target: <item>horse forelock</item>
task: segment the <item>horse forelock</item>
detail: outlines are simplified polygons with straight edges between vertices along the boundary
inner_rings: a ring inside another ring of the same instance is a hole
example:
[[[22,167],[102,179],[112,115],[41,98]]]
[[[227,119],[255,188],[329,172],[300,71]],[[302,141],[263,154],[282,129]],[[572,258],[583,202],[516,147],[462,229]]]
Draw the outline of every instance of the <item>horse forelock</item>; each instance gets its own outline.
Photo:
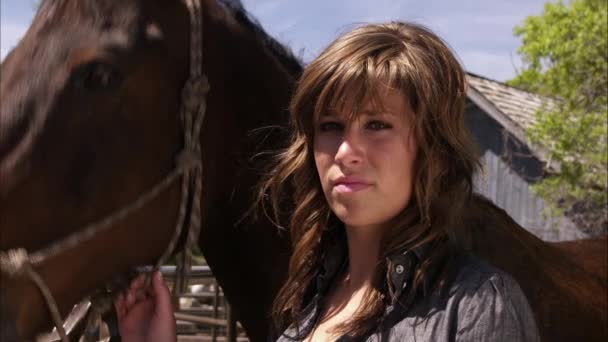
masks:
[[[95,46],[95,44],[103,44],[107,41],[106,37],[119,31],[124,33],[133,42],[138,36],[139,31],[141,31],[138,14],[137,1],[85,0],[43,0],[24,39],[36,42],[46,42],[45,50],[50,50],[47,57],[53,56],[65,60],[68,56],[71,49]]]
[[[49,21],[56,20],[66,15],[70,15],[73,20],[73,15],[78,13],[85,18],[100,22],[109,19],[126,19],[125,24],[129,22],[128,18],[133,18],[134,13],[133,11],[140,2],[137,0],[124,0],[120,1],[112,0],[43,0],[38,9],[37,17],[45,21]]]
[[[113,26],[118,26],[124,29],[137,22],[137,7],[140,1],[132,0],[124,0],[120,1],[110,0],[43,0],[35,20],[40,22],[39,28],[67,16],[70,21],[74,21],[75,13],[79,14],[79,19],[91,21],[95,25],[101,28],[107,28]],[[298,75],[302,72],[303,63],[292,51],[289,47],[281,43],[267,33],[259,22],[245,9],[240,0],[216,0],[239,25],[252,33],[279,61],[291,74]]]

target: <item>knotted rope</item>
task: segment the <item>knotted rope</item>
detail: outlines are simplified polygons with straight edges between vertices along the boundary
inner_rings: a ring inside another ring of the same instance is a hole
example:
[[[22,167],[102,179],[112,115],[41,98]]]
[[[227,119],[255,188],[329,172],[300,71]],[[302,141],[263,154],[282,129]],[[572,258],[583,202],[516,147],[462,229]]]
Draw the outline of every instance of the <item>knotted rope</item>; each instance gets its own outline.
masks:
[[[177,157],[178,164],[191,167],[185,168],[182,180],[181,203],[178,215],[178,219],[175,229],[175,233],[166,250],[155,266],[155,272],[164,264],[174,250],[181,233],[186,212],[186,206],[188,199],[192,197],[188,222],[189,228],[185,246],[186,253],[190,253],[197,243],[201,224],[202,171],[202,155],[200,141],[200,133],[206,110],[206,96],[210,88],[207,77],[202,72],[202,64],[203,60],[202,51],[203,40],[202,29],[202,14],[200,0],[185,0],[189,10],[191,26],[190,49],[190,77],[182,91],[182,99],[181,116],[184,127],[184,149]],[[146,278],[146,283],[150,280]]]

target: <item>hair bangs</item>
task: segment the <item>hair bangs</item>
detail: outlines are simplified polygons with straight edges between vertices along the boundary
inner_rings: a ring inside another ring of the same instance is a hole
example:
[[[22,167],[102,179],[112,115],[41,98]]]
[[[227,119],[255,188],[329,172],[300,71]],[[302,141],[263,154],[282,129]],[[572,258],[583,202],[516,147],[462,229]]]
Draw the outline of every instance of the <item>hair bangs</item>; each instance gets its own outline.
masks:
[[[412,85],[412,78],[408,70],[398,66],[394,60],[377,58],[369,58],[355,63],[344,63],[351,66],[338,68],[330,75],[325,83],[319,90],[317,100],[314,106],[313,119],[316,123],[322,116],[333,115],[345,118],[348,123],[357,119],[365,107],[369,105],[377,112],[385,112],[383,98],[390,89],[400,91],[412,108],[416,101],[411,97],[416,95]]]

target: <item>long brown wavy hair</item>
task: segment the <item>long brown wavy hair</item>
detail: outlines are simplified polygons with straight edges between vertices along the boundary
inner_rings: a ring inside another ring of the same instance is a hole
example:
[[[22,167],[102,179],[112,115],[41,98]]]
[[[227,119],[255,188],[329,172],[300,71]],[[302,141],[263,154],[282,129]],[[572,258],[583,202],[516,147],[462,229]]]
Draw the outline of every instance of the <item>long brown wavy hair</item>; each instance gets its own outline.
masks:
[[[306,67],[297,85],[290,105],[292,132],[289,146],[278,154],[271,170],[261,183],[258,199],[267,213],[279,223],[279,218],[289,217],[286,226],[291,238],[293,250],[290,260],[288,277],[274,301],[273,316],[277,329],[284,329],[290,325],[300,326],[306,313],[304,309],[325,255],[323,239],[336,229],[328,229],[337,219],[332,213],[324,196],[314,161],[313,150],[315,119],[328,110],[348,110],[353,120],[363,101],[373,100],[376,104],[382,85],[400,90],[414,112],[414,134],[418,145],[413,197],[407,207],[391,221],[381,247],[383,256],[376,269],[376,284],[368,291],[362,304],[354,317],[336,328],[335,332],[357,336],[367,331],[381,320],[387,302],[394,293],[386,279],[391,268],[388,255],[426,244],[429,250],[416,265],[412,281],[406,293],[409,303],[430,283],[433,289],[440,288],[446,277],[430,277],[428,269],[442,270],[439,274],[445,275],[458,245],[457,231],[462,209],[472,194],[472,177],[479,167],[478,153],[465,127],[463,118],[466,95],[465,73],[457,60],[443,41],[427,28],[413,23],[392,22],[359,27],[339,37]],[[290,201],[291,213],[280,212],[285,201]],[[308,328],[301,336],[309,334]]]

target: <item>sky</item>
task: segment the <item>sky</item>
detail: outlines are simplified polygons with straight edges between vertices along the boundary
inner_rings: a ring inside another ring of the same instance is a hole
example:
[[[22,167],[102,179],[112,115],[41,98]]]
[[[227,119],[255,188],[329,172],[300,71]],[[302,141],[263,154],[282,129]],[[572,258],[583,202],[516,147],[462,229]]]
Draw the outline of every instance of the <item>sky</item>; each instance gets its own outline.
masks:
[[[288,46],[306,62],[310,61],[327,45],[340,34],[360,24],[400,20],[411,21],[427,26],[445,40],[456,54],[466,70],[482,76],[500,81],[505,81],[515,76],[522,63],[516,51],[521,42],[519,38],[513,35],[513,27],[520,25],[527,16],[541,14],[545,0],[342,0],[242,0],[245,7],[262,25],[269,34]],[[0,59],[4,57],[17,43],[28,27],[35,12],[34,0],[0,0]]]

